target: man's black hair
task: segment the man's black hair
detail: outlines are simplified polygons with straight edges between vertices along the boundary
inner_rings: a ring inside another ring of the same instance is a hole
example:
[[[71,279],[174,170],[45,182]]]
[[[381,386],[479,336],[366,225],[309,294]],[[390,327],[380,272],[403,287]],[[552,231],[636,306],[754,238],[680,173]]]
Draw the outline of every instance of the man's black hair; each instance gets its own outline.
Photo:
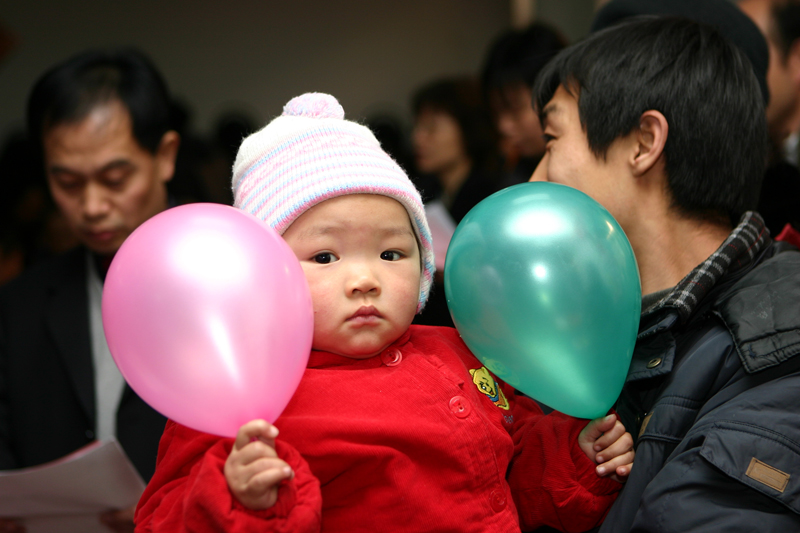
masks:
[[[488,107],[483,98],[479,82],[471,76],[441,79],[430,83],[417,90],[412,97],[412,107],[415,117],[425,110],[439,111],[449,115],[458,123],[464,143],[466,152],[476,167],[490,172],[497,163],[496,142],[496,133]]]
[[[766,78],[769,61],[769,51],[766,40],[754,22],[729,0],[611,0],[596,12],[590,31],[595,32],[609,27],[627,18],[643,15],[656,15],[688,18],[697,22],[711,25],[743,51],[750,60],[761,89],[766,106],[769,100],[769,92]]]
[[[772,8],[772,39],[782,53],[784,60],[788,57],[791,48],[795,41],[800,38],[800,2],[794,1],[787,1],[775,3]]]
[[[502,93],[505,89],[517,85],[522,85],[532,88],[536,77],[544,65],[561,50],[567,46],[567,41],[557,30],[545,24],[535,23],[522,30],[510,30],[497,37],[490,47],[482,72],[482,83],[486,91],[498,90]]]
[[[712,27],[680,18],[636,17],[592,35],[580,43],[565,50],[543,69],[534,89],[534,106],[544,121],[543,109],[561,85],[577,98],[580,120],[591,149],[598,157],[604,157],[613,142],[639,128],[641,114],[649,110],[661,111],[669,124],[664,154],[668,186],[674,207],[685,215],[705,219],[729,218],[734,225],[745,211],[755,208],[767,158],[767,133],[764,106],[759,86],[747,57]]]
[[[142,148],[155,153],[164,134],[171,129],[171,103],[165,81],[147,57],[140,52],[130,49],[112,50],[91,50],[72,57],[50,69],[35,84],[28,101],[27,116],[29,136],[40,146],[44,135],[55,126],[78,122],[87,117],[90,112],[99,105],[116,100],[128,110],[132,123],[133,136]]]

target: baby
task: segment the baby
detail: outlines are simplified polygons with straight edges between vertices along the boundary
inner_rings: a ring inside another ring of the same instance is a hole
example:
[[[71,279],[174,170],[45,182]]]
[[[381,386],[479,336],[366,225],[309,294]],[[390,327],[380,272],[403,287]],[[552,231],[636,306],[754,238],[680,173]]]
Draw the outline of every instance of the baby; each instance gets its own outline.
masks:
[[[283,236],[300,261],[310,288],[314,309],[313,351],[299,388],[274,426],[260,419],[244,424],[234,441],[200,433],[170,421],[161,440],[156,472],[140,501],[136,516],[137,531],[516,531],[547,525],[566,531],[584,531],[600,523],[622,485],[614,479],[628,476],[633,458],[632,439],[613,415],[587,423],[555,412],[545,416],[536,404],[496,379],[470,352],[454,329],[410,325],[427,300],[434,269],[431,239],[419,194],[403,171],[382,149],[368,128],[346,120],[340,104],[330,95],[312,93],[295,98],[285,106],[283,115],[243,141],[234,168],[235,206],[266,221]],[[263,376],[266,387],[280,376]]]

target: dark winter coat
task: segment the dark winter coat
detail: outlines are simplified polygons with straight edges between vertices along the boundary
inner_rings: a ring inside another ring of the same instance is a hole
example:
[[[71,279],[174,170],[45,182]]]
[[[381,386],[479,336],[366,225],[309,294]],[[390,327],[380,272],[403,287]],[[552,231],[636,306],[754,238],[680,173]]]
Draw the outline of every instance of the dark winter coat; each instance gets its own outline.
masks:
[[[623,393],[616,408],[623,422],[636,439],[636,456],[631,476],[601,528],[600,532],[779,532],[800,531],[800,356],[800,253],[793,246],[769,243],[750,264],[734,273],[726,273],[696,305],[689,316],[682,316],[677,308],[663,307],[643,316],[633,360]]]

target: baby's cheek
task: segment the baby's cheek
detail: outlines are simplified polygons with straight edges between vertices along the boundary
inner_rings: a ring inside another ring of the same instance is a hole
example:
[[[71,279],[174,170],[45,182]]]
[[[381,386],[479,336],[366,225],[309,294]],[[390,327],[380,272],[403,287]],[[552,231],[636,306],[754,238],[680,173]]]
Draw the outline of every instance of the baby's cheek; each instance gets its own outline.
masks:
[[[321,279],[312,272],[306,272],[306,277],[315,313],[322,311],[326,303],[326,301],[330,299],[330,289],[329,284],[325,283],[325,279]]]
[[[419,287],[416,288],[405,290],[402,299],[404,310],[406,314],[410,315],[412,320],[416,314],[419,301]]]
[[[329,320],[335,313],[335,309],[333,309],[330,299],[322,297],[315,298],[312,293],[312,301],[314,313],[314,318],[315,332],[325,324],[326,320]]]
[[[312,345],[313,349],[318,350],[329,351],[334,333],[331,321],[331,313],[321,304],[319,300],[314,300],[314,321]]]

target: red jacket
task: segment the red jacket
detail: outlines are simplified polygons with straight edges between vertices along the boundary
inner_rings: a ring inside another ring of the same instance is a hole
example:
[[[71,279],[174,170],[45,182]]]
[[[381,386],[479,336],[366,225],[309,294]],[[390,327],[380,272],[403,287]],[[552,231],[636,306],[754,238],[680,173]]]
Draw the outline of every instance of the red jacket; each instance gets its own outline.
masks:
[[[140,501],[136,516],[137,531],[243,531],[329,532],[380,531],[517,531],[547,525],[568,531],[584,531],[600,523],[621,485],[595,475],[594,465],[577,446],[577,437],[586,422],[557,413],[545,416],[531,399],[515,395],[512,388],[496,381],[465,346],[454,329],[414,326],[380,355],[366,360],[355,360],[323,352],[312,352],[307,370],[297,392],[275,425],[281,430],[276,445],[278,455],[294,467],[296,478],[281,485],[276,505],[265,511],[250,511],[238,503],[228,489],[222,468],[234,442],[168,422],[160,445],[156,472]]]

